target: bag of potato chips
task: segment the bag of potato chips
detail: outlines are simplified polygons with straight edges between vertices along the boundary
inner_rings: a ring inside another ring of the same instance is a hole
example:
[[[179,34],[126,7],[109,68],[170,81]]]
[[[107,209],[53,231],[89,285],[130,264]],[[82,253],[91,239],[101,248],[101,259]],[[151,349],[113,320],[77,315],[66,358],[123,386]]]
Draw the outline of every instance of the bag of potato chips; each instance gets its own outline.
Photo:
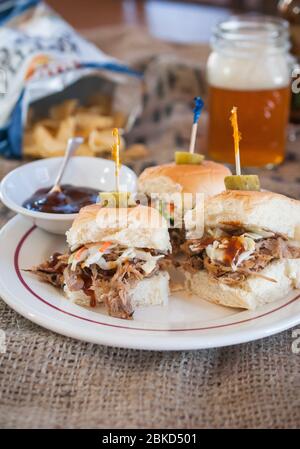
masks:
[[[43,3],[35,0],[5,1],[0,8],[0,154],[9,157],[42,157],[55,156],[63,154],[66,142],[69,137],[80,134],[86,139],[81,149],[81,154],[100,154],[111,146],[111,127],[130,128],[141,107],[141,86],[140,75],[117,60],[107,55],[77,34],[75,30]]]

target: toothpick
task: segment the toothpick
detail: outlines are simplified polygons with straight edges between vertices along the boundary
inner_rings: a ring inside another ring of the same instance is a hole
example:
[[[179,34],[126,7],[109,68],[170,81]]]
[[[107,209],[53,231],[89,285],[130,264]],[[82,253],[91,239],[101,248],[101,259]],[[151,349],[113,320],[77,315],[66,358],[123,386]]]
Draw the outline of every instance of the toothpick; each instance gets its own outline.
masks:
[[[231,115],[230,119],[233,129],[234,147],[235,155],[236,175],[241,175],[240,155],[239,144],[239,143],[241,139],[241,135],[238,128],[237,107],[233,107],[232,112],[231,110]]]
[[[112,146],[112,159],[114,160],[115,164],[115,178],[116,192],[119,192],[120,188],[119,180],[120,160],[119,154],[120,152],[120,139],[119,132],[117,128],[113,128],[112,134],[114,138],[114,142]]]
[[[192,127],[190,143],[189,152],[194,155],[195,149],[195,145],[196,141],[198,124],[199,118],[203,109],[204,105],[204,103],[201,97],[195,97],[194,101],[195,101],[194,115],[194,119]]]

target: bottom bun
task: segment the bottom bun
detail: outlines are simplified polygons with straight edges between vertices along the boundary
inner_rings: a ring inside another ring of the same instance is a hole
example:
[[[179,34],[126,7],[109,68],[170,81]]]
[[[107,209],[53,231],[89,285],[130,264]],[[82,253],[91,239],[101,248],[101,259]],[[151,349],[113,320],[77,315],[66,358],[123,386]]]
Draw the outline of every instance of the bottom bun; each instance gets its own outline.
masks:
[[[300,288],[300,259],[285,259],[279,261],[273,262],[260,272],[260,274],[276,280],[276,283],[254,276],[249,276],[249,278],[240,285],[235,287],[224,284],[208,275],[206,271],[202,270],[194,274],[185,271],[185,285],[187,290],[203,299],[216,304],[236,308],[240,308],[254,310],[258,307],[275,301],[284,297],[291,291],[296,288]]]
[[[129,291],[130,299],[132,303],[133,307],[160,305],[167,305],[169,294],[169,276],[167,272],[161,272],[151,277],[143,279],[136,284],[134,288]],[[90,298],[82,290],[78,291],[70,291],[65,285],[64,289],[65,293],[69,300],[81,306],[90,307]],[[102,303],[102,293],[101,289],[96,289],[95,294],[98,306]]]

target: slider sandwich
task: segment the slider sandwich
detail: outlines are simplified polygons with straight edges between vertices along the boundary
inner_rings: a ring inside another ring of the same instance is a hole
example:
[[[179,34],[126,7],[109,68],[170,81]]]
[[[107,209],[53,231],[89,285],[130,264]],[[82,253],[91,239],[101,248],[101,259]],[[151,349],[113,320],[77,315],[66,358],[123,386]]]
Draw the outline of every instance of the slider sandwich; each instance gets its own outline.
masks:
[[[205,223],[205,233],[198,237],[195,232],[195,223],[192,210],[185,215],[185,221],[187,232],[187,240],[184,246],[189,258],[184,265],[187,289],[208,301],[226,306],[250,309],[272,302],[283,297],[293,289],[300,288],[300,202],[279,194],[269,192],[238,190],[228,190],[205,201],[204,215]],[[253,176],[244,178],[245,182],[255,180]],[[242,177],[235,177],[240,182]],[[231,176],[227,181],[233,181]]]
[[[99,304],[104,303],[110,316],[126,319],[132,318],[136,306],[163,305],[167,303],[169,291],[168,284],[169,276],[162,266],[165,255],[171,250],[167,224],[163,217],[154,209],[140,205],[132,207],[104,207],[102,203],[84,207],[80,212],[67,234],[69,249],[65,254],[54,254],[49,260],[30,270],[42,279],[63,290],[70,300],[82,306],[95,307]]]
[[[183,217],[185,212],[195,206],[198,196],[210,197],[224,191],[225,187],[224,182],[224,178],[231,174],[230,170],[221,164],[204,160],[203,155],[197,154],[190,154],[187,152],[176,152],[176,162],[168,164],[147,168],[140,176],[138,182],[138,192],[151,206],[159,209],[168,222],[172,247],[173,252],[177,252],[184,241],[185,237],[184,224]]]
[[[140,175],[138,182],[138,189],[139,193],[147,203],[153,207],[158,208],[168,221],[172,250],[175,254],[180,252],[180,247],[185,238],[184,223],[184,215],[186,211],[193,209],[198,201],[200,196],[203,201],[203,196],[211,196],[220,193],[225,189],[224,178],[231,174],[230,170],[223,165],[210,161],[205,161],[204,155],[195,152],[198,123],[201,114],[204,107],[204,103],[201,97],[194,97],[193,121],[190,140],[189,151],[179,151],[175,152],[175,163],[166,164],[154,167],[148,168]]]

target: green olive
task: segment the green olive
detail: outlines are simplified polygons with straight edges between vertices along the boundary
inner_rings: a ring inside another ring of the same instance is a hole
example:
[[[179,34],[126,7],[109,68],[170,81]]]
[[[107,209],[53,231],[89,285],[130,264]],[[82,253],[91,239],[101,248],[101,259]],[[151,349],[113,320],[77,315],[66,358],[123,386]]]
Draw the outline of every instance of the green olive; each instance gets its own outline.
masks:
[[[120,208],[125,207],[133,207],[137,205],[133,198],[131,193],[129,192],[100,192],[99,194],[100,202],[103,206],[108,207],[116,207]]]
[[[226,176],[224,182],[225,182],[226,190],[232,190],[253,191],[260,191],[260,181],[258,176],[256,175],[233,175],[231,176]]]
[[[195,153],[191,153],[182,151],[179,151],[175,152],[175,163],[178,165],[200,165],[203,161],[205,158],[205,156],[201,154]]]

